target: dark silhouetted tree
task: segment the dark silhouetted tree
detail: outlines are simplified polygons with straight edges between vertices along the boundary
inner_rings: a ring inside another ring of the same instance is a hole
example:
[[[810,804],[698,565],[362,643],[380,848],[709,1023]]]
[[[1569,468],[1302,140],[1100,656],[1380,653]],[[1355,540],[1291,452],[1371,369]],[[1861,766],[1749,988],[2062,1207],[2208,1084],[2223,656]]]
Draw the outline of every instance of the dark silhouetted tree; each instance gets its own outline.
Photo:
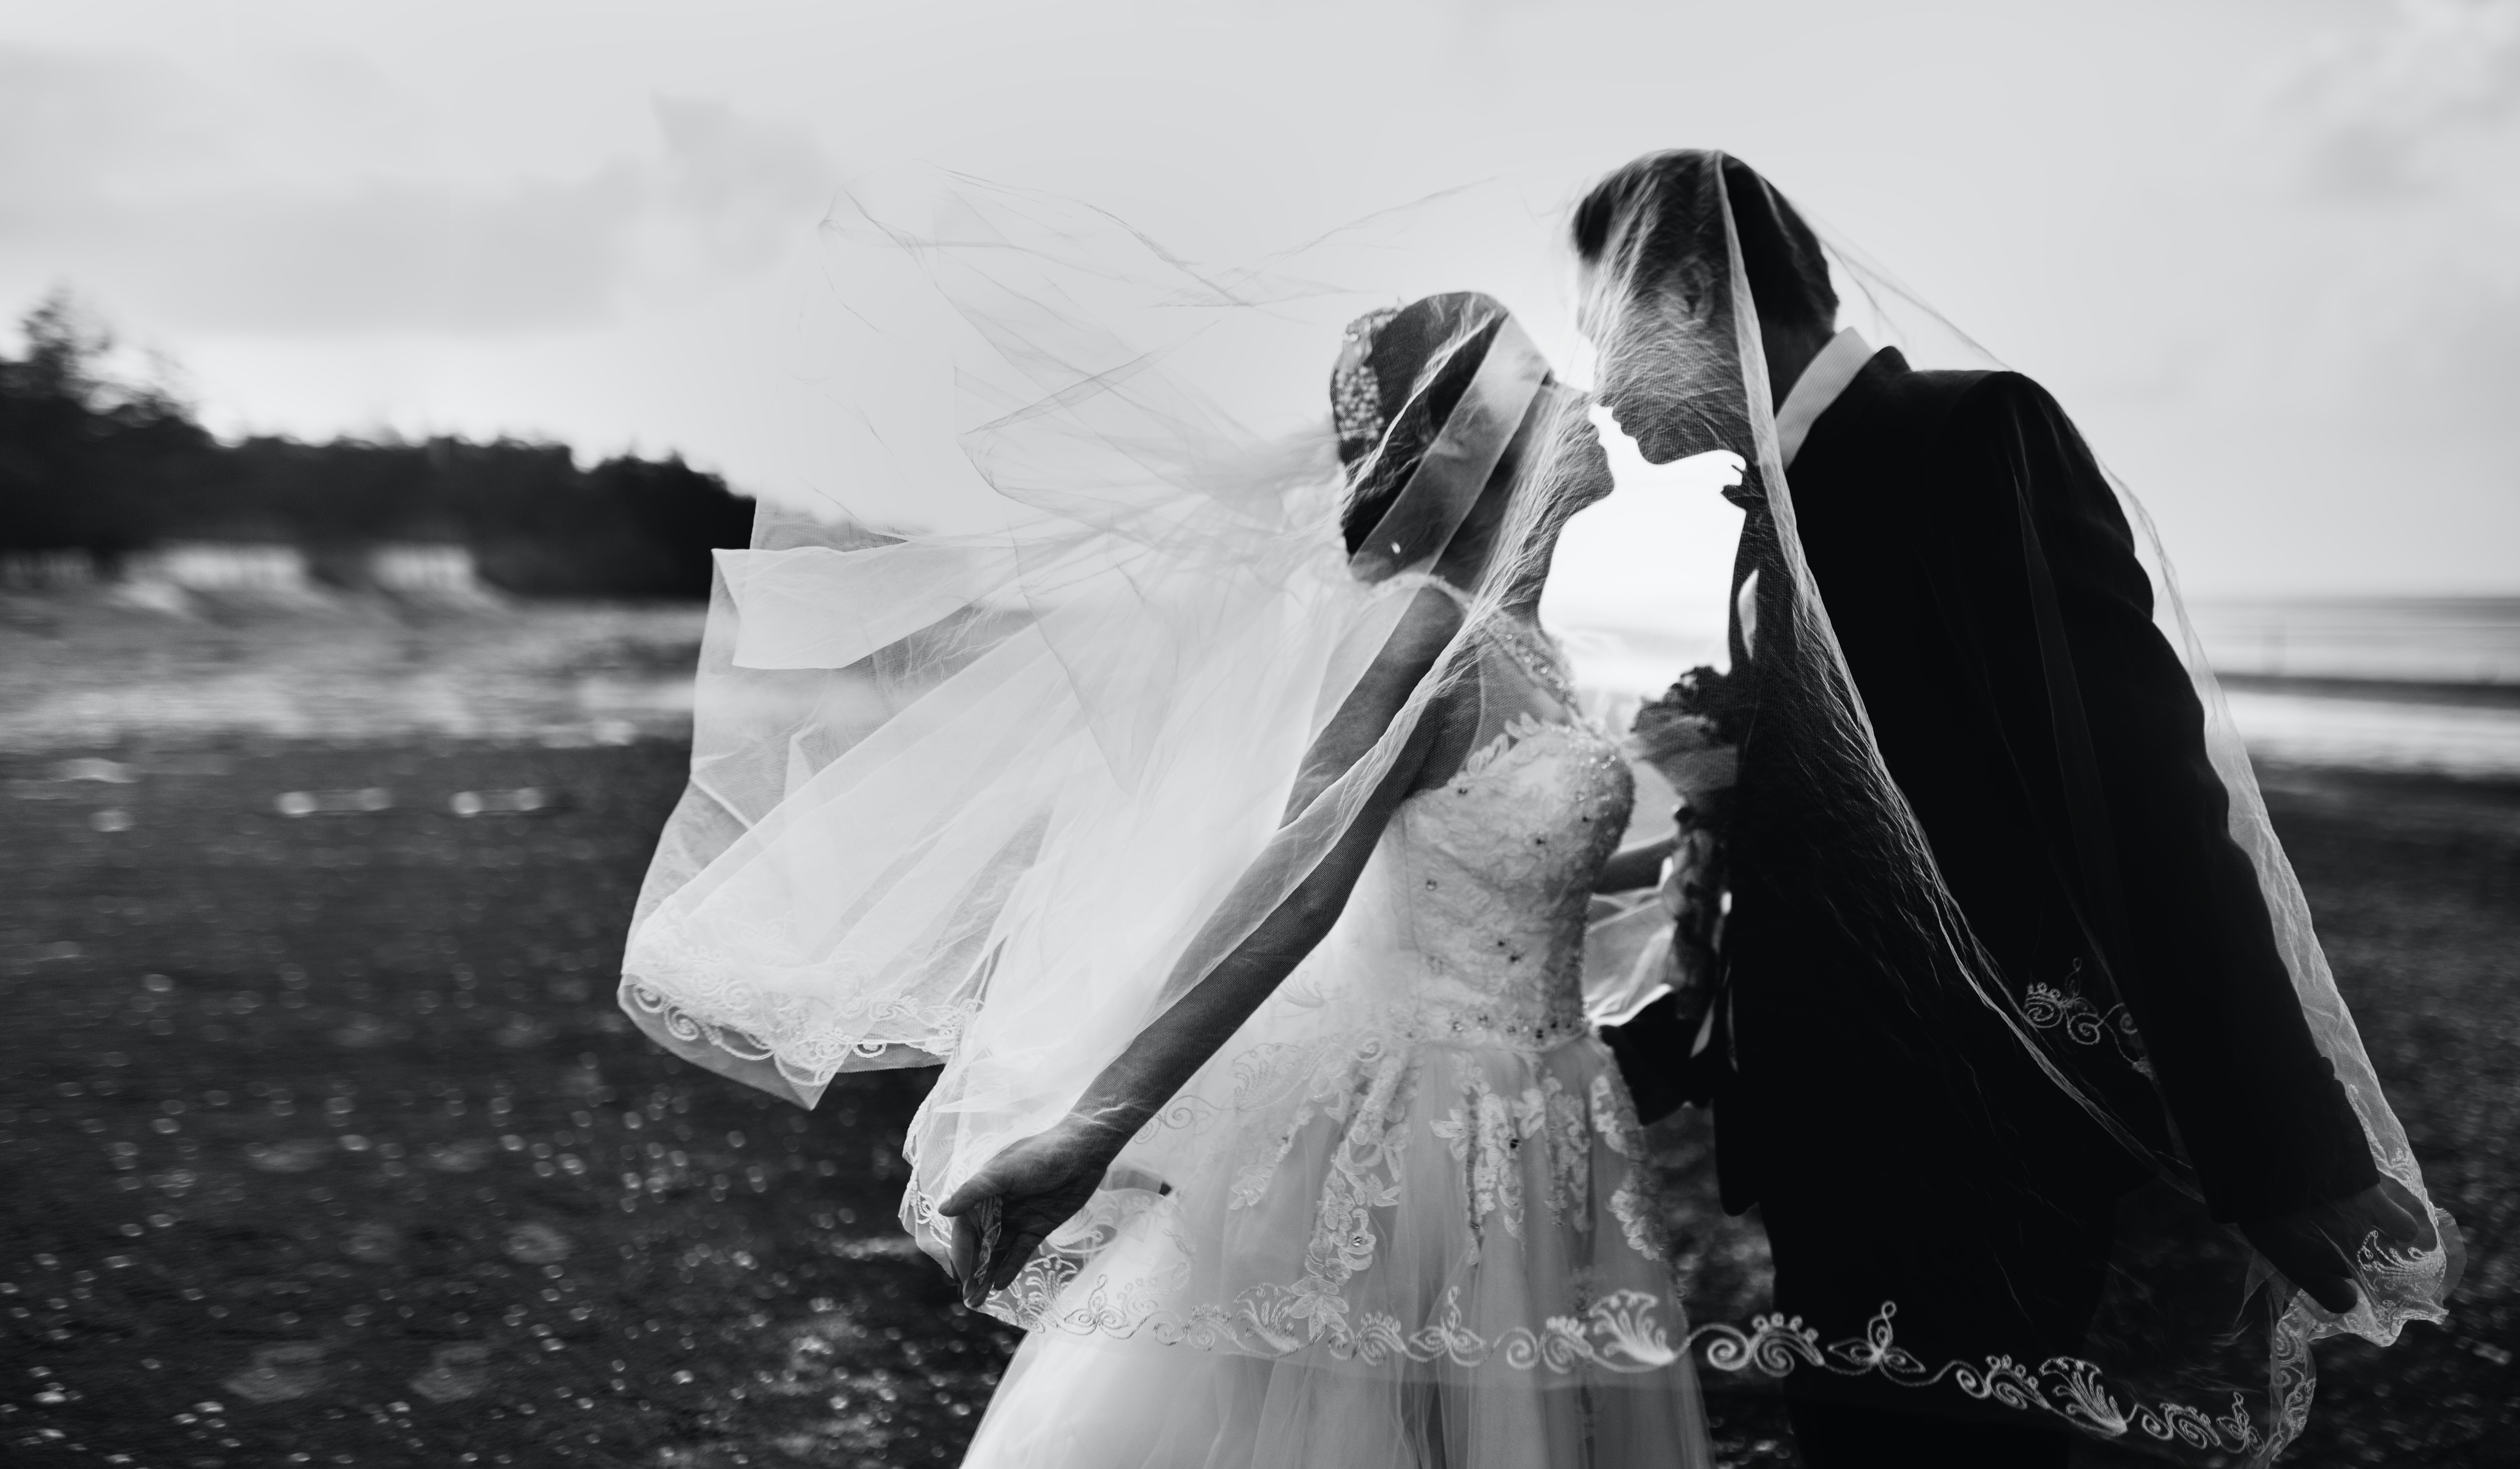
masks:
[[[109,557],[149,541],[155,507],[182,494],[209,472],[216,445],[163,384],[136,383],[110,374],[107,364],[114,339],[65,291],[56,289],[20,322],[27,346],[23,359],[0,358],[0,545],[15,549],[85,549]]]
[[[385,541],[455,541],[470,546],[487,582],[528,596],[697,598],[708,595],[711,548],[748,545],[752,504],[679,459],[613,458],[581,471],[565,446],[506,440],[483,444],[444,437],[417,444],[342,439],[321,444],[260,435],[226,446],[204,432],[169,388],[119,378],[108,370],[113,337],[58,290],[22,320],[25,356],[0,359],[0,550],[84,549],[106,559],[158,542],[185,539],[290,541],[304,547],[319,574],[355,583],[369,548]]]

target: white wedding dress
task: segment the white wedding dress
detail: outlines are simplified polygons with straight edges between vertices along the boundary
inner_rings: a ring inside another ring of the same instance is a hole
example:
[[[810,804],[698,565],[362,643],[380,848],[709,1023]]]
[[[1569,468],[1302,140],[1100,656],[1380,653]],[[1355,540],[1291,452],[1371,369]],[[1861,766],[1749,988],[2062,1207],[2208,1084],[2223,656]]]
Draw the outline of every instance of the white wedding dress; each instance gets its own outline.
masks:
[[[1627,827],[1634,784],[1616,744],[1592,727],[1522,715],[1497,733],[1446,785],[1413,795],[1397,811],[1331,935],[1148,1128],[1177,1135],[1123,1156],[1118,1174],[1155,1158],[1157,1172],[1069,1225],[1013,1288],[1030,1333],[979,1426],[966,1464],[990,1468],[1496,1469],[1705,1465],[1705,1430],[1637,1119],[1610,1056],[1585,1025],[1580,975],[1590,884]]]

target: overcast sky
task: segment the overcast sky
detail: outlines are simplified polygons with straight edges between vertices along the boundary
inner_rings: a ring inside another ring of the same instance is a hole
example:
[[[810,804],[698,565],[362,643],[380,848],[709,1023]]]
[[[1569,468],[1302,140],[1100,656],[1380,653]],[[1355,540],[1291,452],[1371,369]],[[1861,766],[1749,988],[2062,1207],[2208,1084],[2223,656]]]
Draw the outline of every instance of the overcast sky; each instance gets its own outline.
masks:
[[[1244,260],[1374,209],[1479,179],[1508,195],[1544,241],[1588,178],[1654,146],[1721,146],[1743,156],[2013,365],[2047,381],[2154,511],[2193,591],[2520,592],[2520,0],[2104,0],[2100,3],[1581,4],[1568,0],[1101,5],[634,3],[0,2],[0,311],[68,284],[135,341],[180,362],[190,393],[221,431],[515,433],[560,437],[586,454],[678,451],[756,494],[852,494],[831,356],[832,249],[816,228],[851,182],[915,159],[1094,200],[1201,260]],[[1552,288],[1519,245],[1479,281],[1537,314]]]

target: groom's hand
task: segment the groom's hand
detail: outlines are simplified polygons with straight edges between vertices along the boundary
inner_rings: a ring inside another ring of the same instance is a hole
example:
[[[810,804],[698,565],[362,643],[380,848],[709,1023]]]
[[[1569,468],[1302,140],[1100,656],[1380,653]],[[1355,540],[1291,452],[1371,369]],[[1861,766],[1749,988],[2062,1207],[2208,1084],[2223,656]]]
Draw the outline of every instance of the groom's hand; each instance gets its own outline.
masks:
[[[2439,1246],[2439,1236],[2424,1206],[2402,1184],[2384,1176],[2376,1185],[2348,1197],[2263,1220],[2243,1222],[2240,1226],[2249,1243],[2278,1270],[2331,1313],[2342,1314],[2352,1310],[2358,1299],[2353,1258],[2374,1233],[2397,1245],[2428,1251]]]
[[[1654,1001],[1623,1025],[1604,1027],[1599,1036],[1610,1051],[1630,1093],[1641,1124],[1649,1125],[1679,1110],[1688,1100],[1678,1089],[1672,1057],[1684,1055],[1690,1039],[1680,1017],[1680,997],[1667,993]]]

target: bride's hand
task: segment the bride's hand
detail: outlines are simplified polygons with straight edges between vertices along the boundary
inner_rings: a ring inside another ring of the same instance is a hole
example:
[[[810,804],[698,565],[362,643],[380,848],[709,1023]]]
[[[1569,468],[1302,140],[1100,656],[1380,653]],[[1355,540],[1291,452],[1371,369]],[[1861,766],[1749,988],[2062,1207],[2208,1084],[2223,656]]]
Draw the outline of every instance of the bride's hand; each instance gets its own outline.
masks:
[[[954,1220],[953,1271],[964,1288],[966,1303],[976,1308],[987,1294],[1005,1288],[1047,1236],[1075,1215],[1093,1195],[1126,1137],[1107,1127],[1069,1116],[1047,1131],[1005,1147],[939,1206],[937,1214]],[[997,1207],[994,1223],[986,1219],[991,1203]]]

